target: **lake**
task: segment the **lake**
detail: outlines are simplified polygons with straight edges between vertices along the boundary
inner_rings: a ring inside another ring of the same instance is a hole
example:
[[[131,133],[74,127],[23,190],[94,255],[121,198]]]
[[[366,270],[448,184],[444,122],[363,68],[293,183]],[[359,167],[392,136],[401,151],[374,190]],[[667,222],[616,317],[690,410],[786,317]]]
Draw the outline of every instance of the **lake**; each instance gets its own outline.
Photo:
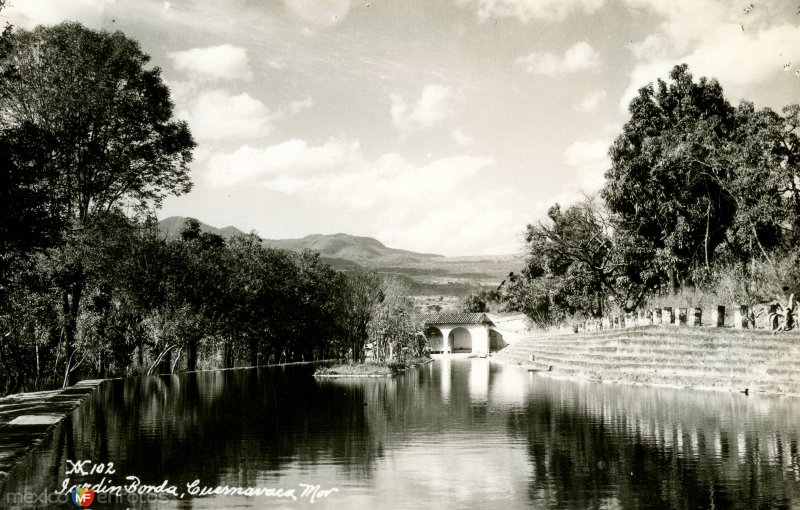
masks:
[[[50,494],[79,483],[99,484],[92,508],[503,508],[624,509],[657,508],[800,508],[800,399],[558,380],[484,358],[433,362],[391,378],[316,380],[309,365],[219,371],[110,381],[103,384],[10,478],[0,508],[65,508],[67,496]],[[36,494],[39,501],[18,499]],[[204,487],[213,494],[200,496]]]

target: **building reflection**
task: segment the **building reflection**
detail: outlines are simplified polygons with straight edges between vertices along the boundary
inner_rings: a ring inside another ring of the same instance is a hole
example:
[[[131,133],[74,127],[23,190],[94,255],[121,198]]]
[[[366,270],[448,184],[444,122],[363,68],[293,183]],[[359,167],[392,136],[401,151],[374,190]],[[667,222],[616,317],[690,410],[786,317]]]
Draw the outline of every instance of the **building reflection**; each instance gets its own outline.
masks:
[[[486,404],[488,398],[489,376],[490,365],[482,360],[477,360],[470,364],[469,375],[469,388],[470,398],[473,404]]]

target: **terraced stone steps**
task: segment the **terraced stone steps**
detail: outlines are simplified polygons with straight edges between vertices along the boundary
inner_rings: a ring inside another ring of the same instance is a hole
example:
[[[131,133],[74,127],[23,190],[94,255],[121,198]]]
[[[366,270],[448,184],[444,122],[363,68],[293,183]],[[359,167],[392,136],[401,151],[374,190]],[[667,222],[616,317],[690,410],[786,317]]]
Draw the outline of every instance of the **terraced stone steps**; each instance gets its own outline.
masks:
[[[800,394],[800,334],[792,332],[775,335],[762,331],[709,328],[691,328],[668,326],[648,326],[639,328],[621,329],[579,334],[546,334],[532,336],[521,340],[496,354],[497,358],[534,369],[551,371],[556,374],[608,381],[726,388],[732,390],[789,393]]]

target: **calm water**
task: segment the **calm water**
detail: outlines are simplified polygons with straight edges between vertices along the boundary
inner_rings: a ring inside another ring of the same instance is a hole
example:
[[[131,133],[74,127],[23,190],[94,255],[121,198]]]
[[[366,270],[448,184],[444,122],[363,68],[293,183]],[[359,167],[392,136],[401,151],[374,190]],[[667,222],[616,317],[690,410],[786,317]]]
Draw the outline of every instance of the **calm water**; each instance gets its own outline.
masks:
[[[554,508],[598,509],[635,508],[800,508],[800,399],[558,381],[483,359],[435,362],[393,378],[315,380],[306,366],[225,371],[107,382],[94,397],[72,415],[10,481],[0,507],[14,507],[8,495],[59,490],[65,481],[100,483],[103,476],[65,475],[74,461],[113,462],[114,474],[106,476],[105,486],[124,485],[126,476],[137,476],[144,485],[176,485],[178,496],[152,494],[116,504],[95,502],[91,508]],[[267,496],[190,496],[185,485],[196,480],[200,486],[218,486],[295,489],[296,500]],[[321,490],[338,489],[312,503],[300,484],[319,485]],[[66,508],[65,503],[41,503],[37,506]]]

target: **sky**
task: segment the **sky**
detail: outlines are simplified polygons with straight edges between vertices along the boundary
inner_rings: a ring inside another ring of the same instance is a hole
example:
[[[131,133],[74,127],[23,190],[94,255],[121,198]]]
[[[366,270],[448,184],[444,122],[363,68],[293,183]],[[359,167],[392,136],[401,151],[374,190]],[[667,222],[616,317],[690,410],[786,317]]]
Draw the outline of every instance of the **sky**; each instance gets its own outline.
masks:
[[[194,186],[190,194],[166,199],[158,217],[190,216],[217,227],[232,225],[268,238],[279,239],[340,232],[376,238],[391,247],[455,256],[518,253],[522,248],[525,225],[540,221],[553,203],[566,205],[600,190],[609,161],[606,152],[628,118],[627,105],[639,88],[667,74],[674,65],[685,62],[694,76],[716,77],[734,105],[743,99],[775,109],[800,101],[800,0],[753,1],[723,0],[9,0],[1,15],[14,26],[24,28],[74,19],[92,28],[122,31],[139,42],[170,87],[177,117],[187,121],[198,144],[190,170]]]

